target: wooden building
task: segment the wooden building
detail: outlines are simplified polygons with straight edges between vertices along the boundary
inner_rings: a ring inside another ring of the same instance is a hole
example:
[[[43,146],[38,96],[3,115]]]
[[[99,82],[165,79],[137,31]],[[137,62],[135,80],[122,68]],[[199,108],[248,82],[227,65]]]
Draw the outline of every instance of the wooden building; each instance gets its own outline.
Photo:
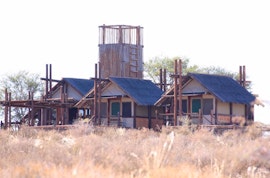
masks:
[[[104,79],[95,87],[86,94],[75,106],[79,109],[84,111],[88,110],[92,110],[90,118],[92,118],[94,123],[101,125],[118,125],[129,128],[139,128],[143,127],[150,128],[154,128],[158,125],[161,126],[164,120],[157,118],[157,113],[160,112],[161,107],[154,106],[154,103],[160,98],[163,93],[161,89],[157,87],[154,83],[149,80],[145,80],[136,78],[118,77],[109,77],[108,79]],[[98,95],[96,99],[95,98],[96,95]],[[97,93],[95,90],[96,87]]]
[[[139,26],[123,25],[103,25],[99,27],[99,60],[101,68],[101,78],[107,78],[111,76],[122,77],[143,78],[143,28]]]
[[[181,124],[183,118],[188,118],[191,124],[203,124],[207,125],[220,124],[231,124],[235,122],[241,123],[255,120],[254,119],[253,111],[254,105],[255,97],[236,81],[230,77],[218,75],[206,74],[193,73],[189,73],[187,76],[183,77],[182,84],[181,95],[182,101],[181,114],[182,118],[178,118],[177,124]],[[157,106],[163,106],[168,112],[160,114],[166,119],[170,125],[174,125],[173,118],[174,109],[179,107],[174,107],[174,85],[154,104]],[[178,109],[176,113],[179,113]]]
[[[94,81],[90,79],[68,78],[62,78],[48,93],[47,101],[50,100],[54,102],[60,101],[58,102],[63,103],[68,103],[70,104],[66,105],[63,104],[57,107],[51,108],[48,111],[45,107],[43,110],[45,110],[44,113],[48,113],[49,111],[49,115],[47,114],[43,114],[40,120],[40,125],[46,125],[55,124],[59,125],[72,124],[74,120],[78,118],[78,111],[76,107],[73,106],[89,91],[89,90],[93,88],[94,84]]]
[[[21,120],[20,124],[25,124],[30,126],[52,125],[62,125],[71,124],[77,117],[78,110],[73,106],[92,88],[94,83],[93,80],[87,79],[68,78],[64,78],[59,81],[54,80],[52,81],[57,82],[55,86],[51,87],[46,87],[48,90],[44,96],[40,99],[33,99],[33,95],[29,94],[29,98],[25,100],[11,100],[12,93],[8,93],[6,90],[6,100],[0,102],[1,105],[5,107],[5,128],[11,127],[12,124],[18,124],[12,122],[11,113],[11,107],[24,108],[28,108],[28,112]],[[49,82],[49,79],[46,79],[46,86]]]

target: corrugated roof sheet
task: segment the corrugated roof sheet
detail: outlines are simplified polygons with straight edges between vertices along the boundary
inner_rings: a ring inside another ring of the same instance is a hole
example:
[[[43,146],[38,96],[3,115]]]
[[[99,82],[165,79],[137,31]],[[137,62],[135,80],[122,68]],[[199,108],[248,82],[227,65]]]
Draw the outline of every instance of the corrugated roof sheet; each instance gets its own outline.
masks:
[[[94,80],[86,79],[70,78],[63,78],[64,81],[68,83],[83,95],[85,95],[88,91],[94,87]]]
[[[202,85],[206,88],[214,95],[222,101],[224,102],[228,102],[244,104],[250,104],[255,100],[255,96],[253,95],[243,87],[236,81],[230,77],[218,75],[207,74],[189,73],[189,76],[196,80]]]
[[[132,78],[126,78],[110,77],[109,79],[114,83],[118,85],[123,91],[139,105],[145,105],[143,106],[150,105],[154,105],[154,104],[161,96],[163,92],[160,88],[155,85],[152,81],[148,80]]]

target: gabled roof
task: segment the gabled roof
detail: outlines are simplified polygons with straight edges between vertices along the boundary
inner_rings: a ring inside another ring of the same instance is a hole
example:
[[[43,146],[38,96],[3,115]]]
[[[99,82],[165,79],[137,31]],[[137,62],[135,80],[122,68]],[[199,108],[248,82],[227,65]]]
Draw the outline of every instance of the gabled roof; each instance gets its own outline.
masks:
[[[255,96],[253,95],[243,87],[236,81],[230,77],[218,75],[206,74],[192,73],[187,74],[193,79],[197,81],[203,86],[211,93],[217,97],[220,100],[224,102],[238,103],[243,104],[250,104],[255,100]]]
[[[113,77],[109,77],[109,80],[120,88],[131,98],[139,105],[154,105],[154,104],[161,96],[163,92],[160,88],[157,87],[154,83],[149,80],[140,79],[134,78],[125,78]]]
[[[70,78],[63,78],[63,81],[68,83],[80,93],[84,96],[89,90],[93,88],[94,84],[94,80],[86,79]]]

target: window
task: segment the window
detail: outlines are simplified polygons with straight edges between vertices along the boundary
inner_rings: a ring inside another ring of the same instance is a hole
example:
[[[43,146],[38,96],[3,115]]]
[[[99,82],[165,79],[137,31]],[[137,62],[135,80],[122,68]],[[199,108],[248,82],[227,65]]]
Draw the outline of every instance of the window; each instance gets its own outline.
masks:
[[[107,103],[103,102],[101,102],[101,109],[100,110],[101,114],[100,112],[101,116],[102,117],[106,117],[107,115]]]
[[[213,99],[203,99],[203,114],[206,115],[210,115],[211,111],[213,108]]]
[[[187,113],[187,100],[182,100],[182,111],[183,113]]]
[[[125,117],[131,117],[131,102],[123,102],[122,105],[122,116]]]
[[[120,103],[118,102],[112,102],[111,105],[111,115],[114,116],[118,116],[118,114],[120,111]]]
[[[192,99],[192,113],[198,113],[200,108],[201,108],[201,100],[199,99]]]
[[[120,113],[120,102],[115,102],[117,101],[111,103],[111,115],[114,116],[118,116],[118,114],[119,112],[121,116],[124,117],[131,117],[131,102],[123,102],[122,105],[122,113]]]

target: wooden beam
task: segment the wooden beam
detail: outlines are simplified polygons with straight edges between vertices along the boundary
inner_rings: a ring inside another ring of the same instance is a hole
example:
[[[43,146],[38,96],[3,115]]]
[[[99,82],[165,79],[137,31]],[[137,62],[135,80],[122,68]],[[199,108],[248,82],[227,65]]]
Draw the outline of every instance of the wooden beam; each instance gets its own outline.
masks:
[[[182,116],[182,62],[180,58],[179,63],[179,117],[181,120]]]
[[[167,88],[167,84],[166,75],[166,69],[164,69],[164,77],[163,75],[164,87],[163,85],[164,89],[163,91],[165,92]]]
[[[95,73],[94,88],[94,121],[96,125],[97,113],[97,64],[95,64]]]
[[[178,87],[177,80],[177,76],[179,76],[175,74],[177,74],[177,60],[175,60],[174,65],[174,75],[172,75],[174,78],[174,126],[178,125],[177,124],[177,85]]]
[[[62,80],[51,79],[52,82],[60,82]],[[40,80],[46,80],[44,81],[50,80],[45,78],[40,78]]]
[[[160,74],[159,72],[160,76],[159,75],[160,79],[160,89],[164,91],[163,88],[163,82],[162,73],[162,69],[160,69]]]
[[[98,85],[98,115],[99,125],[101,125],[101,66],[99,61],[98,70],[99,74],[98,78],[99,76]]]

